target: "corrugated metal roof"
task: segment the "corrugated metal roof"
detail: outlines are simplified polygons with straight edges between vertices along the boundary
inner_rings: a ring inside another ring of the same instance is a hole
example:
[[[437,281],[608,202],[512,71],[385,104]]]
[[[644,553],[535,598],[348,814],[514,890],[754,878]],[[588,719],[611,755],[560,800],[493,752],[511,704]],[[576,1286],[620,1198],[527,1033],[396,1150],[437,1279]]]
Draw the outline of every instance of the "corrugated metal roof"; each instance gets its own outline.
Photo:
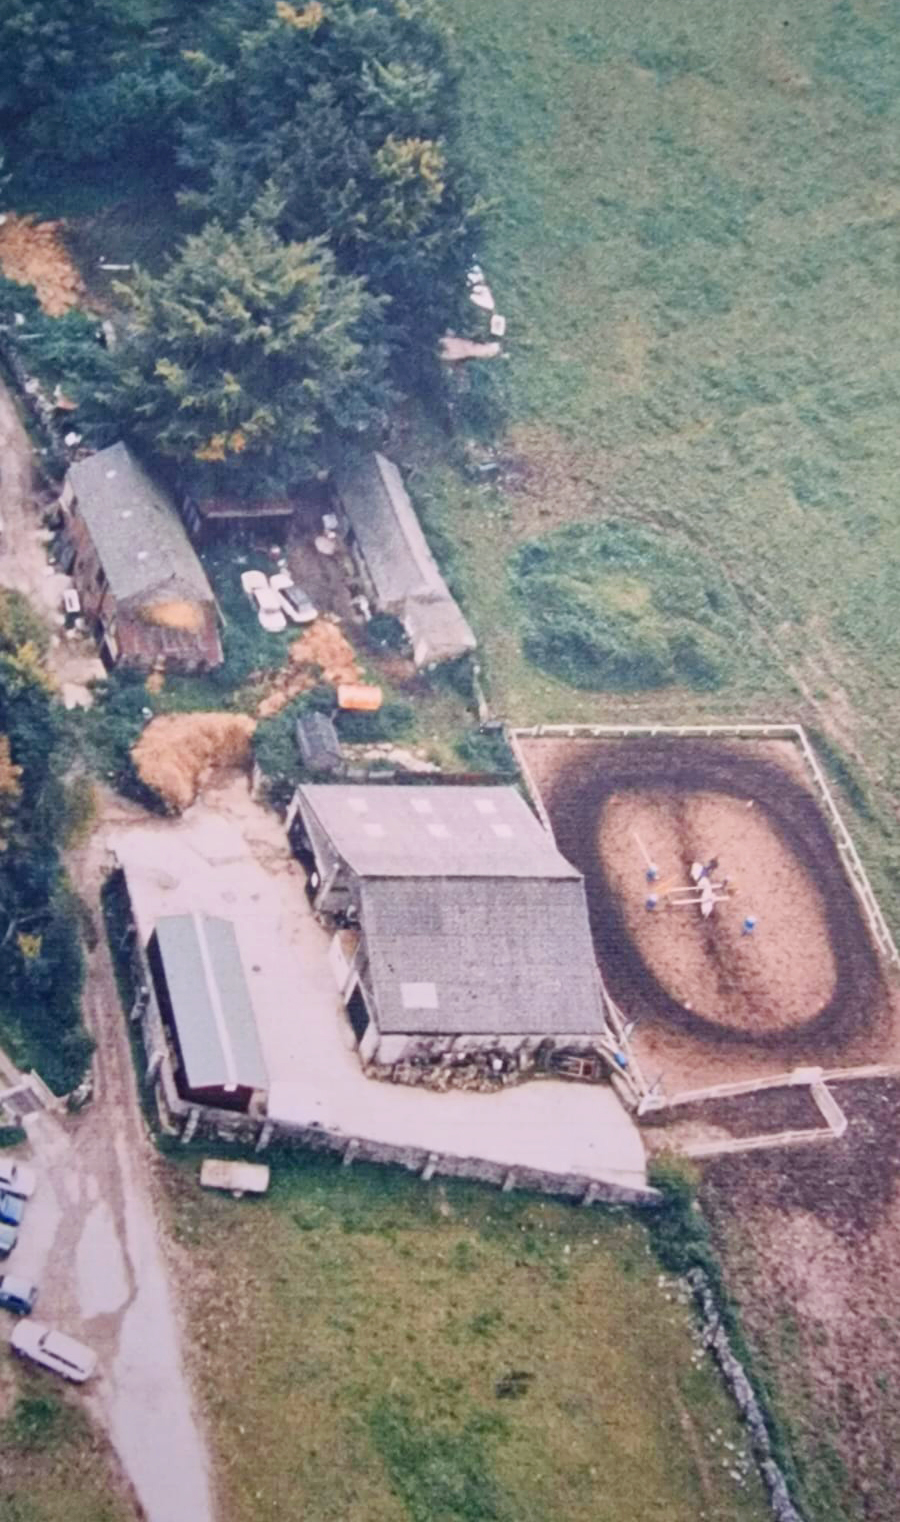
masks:
[[[255,1019],[233,926],[228,920],[207,915],[189,914],[159,918],[155,931],[177,1029],[178,1040],[189,1088],[198,1089],[210,1087],[268,1089],[268,1078],[258,1038]]]
[[[601,990],[592,946],[583,881],[494,877],[481,879],[365,880],[361,887],[361,913],[379,1029],[384,1033],[509,1035],[600,1034],[605,1028]]]
[[[370,575],[379,607],[419,624],[417,633],[408,630],[412,639],[434,640],[434,651],[426,656],[427,661],[457,656],[476,648],[475,636],[452,596],[435,561],[396,465],[377,451],[339,469],[335,475],[336,489]]]
[[[477,643],[473,631],[454,600],[448,596],[427,598],[416,596],[406,600],[402,613],[402,622],[412,645],[417,664],[422,665],[456,658],[477,648]]]
[[[121,600],[150,593],[170,585],[193,593],[199,601],[212,602],[212,589],[169,495],[150,478],[121,441],[73,465],[67,473],[77,501],[77,508],[86,524],[113,595]]]
[[[338,770],[342,765],[342,752],[339,738],[332,720],[322,713],[314,711],[302,715],[296,720],[295,733],[302,761],[312,771],[326,772]]]
[[[515,788],[500,786],[452,786],[310,784],[299,787],[301,809],[311,812],[348,866],[360,877],[529,877],[580,880],[580,874],[559,852],[550,834],[544,829]]]

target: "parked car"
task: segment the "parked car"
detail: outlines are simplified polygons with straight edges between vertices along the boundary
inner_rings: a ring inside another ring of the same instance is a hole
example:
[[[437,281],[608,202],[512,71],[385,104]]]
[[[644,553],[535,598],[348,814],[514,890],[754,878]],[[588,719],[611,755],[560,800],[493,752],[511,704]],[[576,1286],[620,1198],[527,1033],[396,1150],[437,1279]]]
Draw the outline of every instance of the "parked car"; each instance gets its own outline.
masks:
[[[30,1315],[36,1301],[38,1292],[37,1287],[32,1285],[26,1280],[17,1278],[12,1275],[0,1275],[0,1308],[4,1308],[18,1315]]]
[[[253,603],[255,592],[268,586],[268,578],[264,572],[253,569],[248,569],[241,573],[241,588]]]
[[[287,623],[282,607],[279,593],[268,586],[254,590],[253,598],[260,624],[266,632],[279,633],[285,630]]]
[[[292,581],[290,573],[277,573],[270,578],[270,586],[278,593],[281,608],[288,619],[297,624],[312,623],[318,616],[318,611],[306,592]]]
[[[20,1321],[11,1334],[10,1345],[14,1353],[21,1357],[26,1358],[74,1382],[82,1383],[92,1375],[96,1367],[97,1357],[93,1351],[73,1338],[42,1323],[31,1321]]]
[[[10,1193],[24,1199],[30,1198],[34,1192],[37,1180],[35,1171],[28,1166],[10,1159],[0,1159],[0,1190]]]
[[[257,570],[249,569],[241,573],[241,586],[255,608],[260,623],[264,630],[271,633],[279,633],[285,630],[287,623],[281,601],[281,594],[270,582],[265,573]]]
[[[0,1191],[0,1222],[15,1226],[20,1225],[24,1212],[24,1203],[22,1199],[10,1193]]]
[[[16,1245],[18,1237],[18,1229],[14,1226],[4,1224],[0,1224],[0,1259],[7,1258]]]

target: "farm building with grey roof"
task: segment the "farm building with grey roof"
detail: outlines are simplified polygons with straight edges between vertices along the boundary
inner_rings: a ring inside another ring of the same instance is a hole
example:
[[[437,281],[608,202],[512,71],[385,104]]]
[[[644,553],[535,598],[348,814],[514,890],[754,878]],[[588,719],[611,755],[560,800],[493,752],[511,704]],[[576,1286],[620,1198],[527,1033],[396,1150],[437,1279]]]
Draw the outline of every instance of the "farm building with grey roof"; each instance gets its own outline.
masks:
[[[607,1030],[599,975],[594,958],[583,878],[565,859],[514,787],[384,785],[301,785],[289,816],[292,843],[305,868],[316,911],[336,928],[333,964],[363,1060],[390,1065],[439,1051],[467,1051],[478,1047],[533,1051],[544,1042],[584,1051],[606,1038]]]
[[[200,671],[218,666],[222,660],[215,602],[211,586],[168,493],[151,478],[123,443],[117,443],[70,466],[60,500],[65,515],[61,551],[62,567],[71,572],[86,617],[97,638],[106,665],[121,664],[143,670]]]
[[[427,542],[397,465],[376,451],[344,465],[335,472],[335,487],[345,530],[376,608],[396,616],[405,627],[416,666],[427,666],[458,658],[475,650],[476,638],[444,581]]]

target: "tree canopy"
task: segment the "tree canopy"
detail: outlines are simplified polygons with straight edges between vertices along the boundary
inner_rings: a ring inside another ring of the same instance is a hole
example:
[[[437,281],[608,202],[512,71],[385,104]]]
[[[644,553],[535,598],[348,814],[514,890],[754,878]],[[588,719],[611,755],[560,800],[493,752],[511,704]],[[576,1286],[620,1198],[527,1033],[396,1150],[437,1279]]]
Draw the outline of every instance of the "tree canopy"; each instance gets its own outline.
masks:
[[[145,0],[86,0],[62,19],[50,0],[8,0],[0,24],[0,128],[9,132],[19,178],[52,181],[62,163],[103,166],[107,178],[120,171],[129,186],[152,165],[156,190],[178,192],[172,235],[188,234],[162,273],[139,272],[123,296],[131,311],[131,327],[107,382],[105,355],[87,348],[84,320],[67,318],[35,339],[34,363],[62,369],[80,346],[87,384],[64,380],[79,405],[79,424],[94,442],[108,442],[108,425],[131,434],[216,489],[249,495],[289,486],[322,466],[324,436],[378,427],[389,397],[384,374],[409,390],[437,377],[437,336],[467,313],[466,282],[482,211],[469,185],[458,144],[457,72],[442,0],[196,0],[164,18]]]
[[[386,399],[385,357],[378,330],[381,303],[367,292],[363,281],[337,273],[334,256],[322,240],[283,242],[271,227],[279,203],[265,196],[232,232],[215,220],[187,240],[159,277],[141,271],[120,292],[132,314],[128,338],[117,353],[113,404],[127,421],[128,430],[212,489],[242,494],[284,489],[316,472],[322,433],[356,433],[379,423]]]
[[[80,996],[83,974],[77,906],[61,866],[61,849],[66,821],[66,801],[62,778],[62,718],[43,668],[46,633],[22,597],[13,592],[0,592],[0,911],[0,1027],[15,1056],[35,1063],[48,1083],[62,1090],[79,1081],[92,1044],[80,1025]]]
[[[187,54],[196,87],[182,119],[178,157],[191,187],[183,197],[190,204],[232,222],[268,182],[282,200],[278,228],[287,239],[326,236],[342,271],[365,276],[372,291],[392,298],[386,321],[394,346],[429,348],[462,296],[479,214],[457,151],[456,74],[442,8],[432,0],[387,0],[377,8],[365,0],[312,0],[302,7],[279,0],[258,24],[240,32],[227,22],[211,37],[208,49]]]

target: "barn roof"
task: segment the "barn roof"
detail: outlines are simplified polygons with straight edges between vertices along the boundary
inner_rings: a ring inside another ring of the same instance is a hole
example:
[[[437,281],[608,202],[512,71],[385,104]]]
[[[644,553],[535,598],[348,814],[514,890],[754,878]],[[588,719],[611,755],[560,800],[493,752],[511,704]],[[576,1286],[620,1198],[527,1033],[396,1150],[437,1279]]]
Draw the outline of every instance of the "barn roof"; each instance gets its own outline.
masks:
[[[361,887],[361,911],[378,1026],[383,1033],[508,1035],[601,1034],[605,1026],[599,979],[592,947],[583,882],[576,876],[562,879],[499,877],[365,880]]]
[[[197,913],[161,917],[156,923],[155,932],[172,1009],[187,1083],[191,1089],[244,1087],[266,1091],[268,1078],[260,1046],[253,1009],[232,924],[226,919]]]
[[[341,857],[358,877],[526,877],[563,878],[580,881],[580,874],[559,852],[550,833],[543,828],[515,787],[503,786],[306,784],[297,790],[302,809],[310,811]]]
[[[434,626],[439,646],[427,659],[439,659],[462,654],[476,647],[475,637],[447,587],[429,547],[397,466],[380,453],[372,452],[336,471],[335,482],[340,500],[372,582],[378,606],[406,620],[405,613],[418,618],[421,626],[417,637],[428,639],[429,628]],[[413,629],[407,629],[415,645],[417,634]],[[417,612],[412,603],[421,605]]]
[[[121,441],[72,465],[68,474],[80,514],[87,527],[113,596],[120,600],[151,594],[167,587],[177,587],[203,601],[212,601],[212,589],[168,493],[153,481]]]

